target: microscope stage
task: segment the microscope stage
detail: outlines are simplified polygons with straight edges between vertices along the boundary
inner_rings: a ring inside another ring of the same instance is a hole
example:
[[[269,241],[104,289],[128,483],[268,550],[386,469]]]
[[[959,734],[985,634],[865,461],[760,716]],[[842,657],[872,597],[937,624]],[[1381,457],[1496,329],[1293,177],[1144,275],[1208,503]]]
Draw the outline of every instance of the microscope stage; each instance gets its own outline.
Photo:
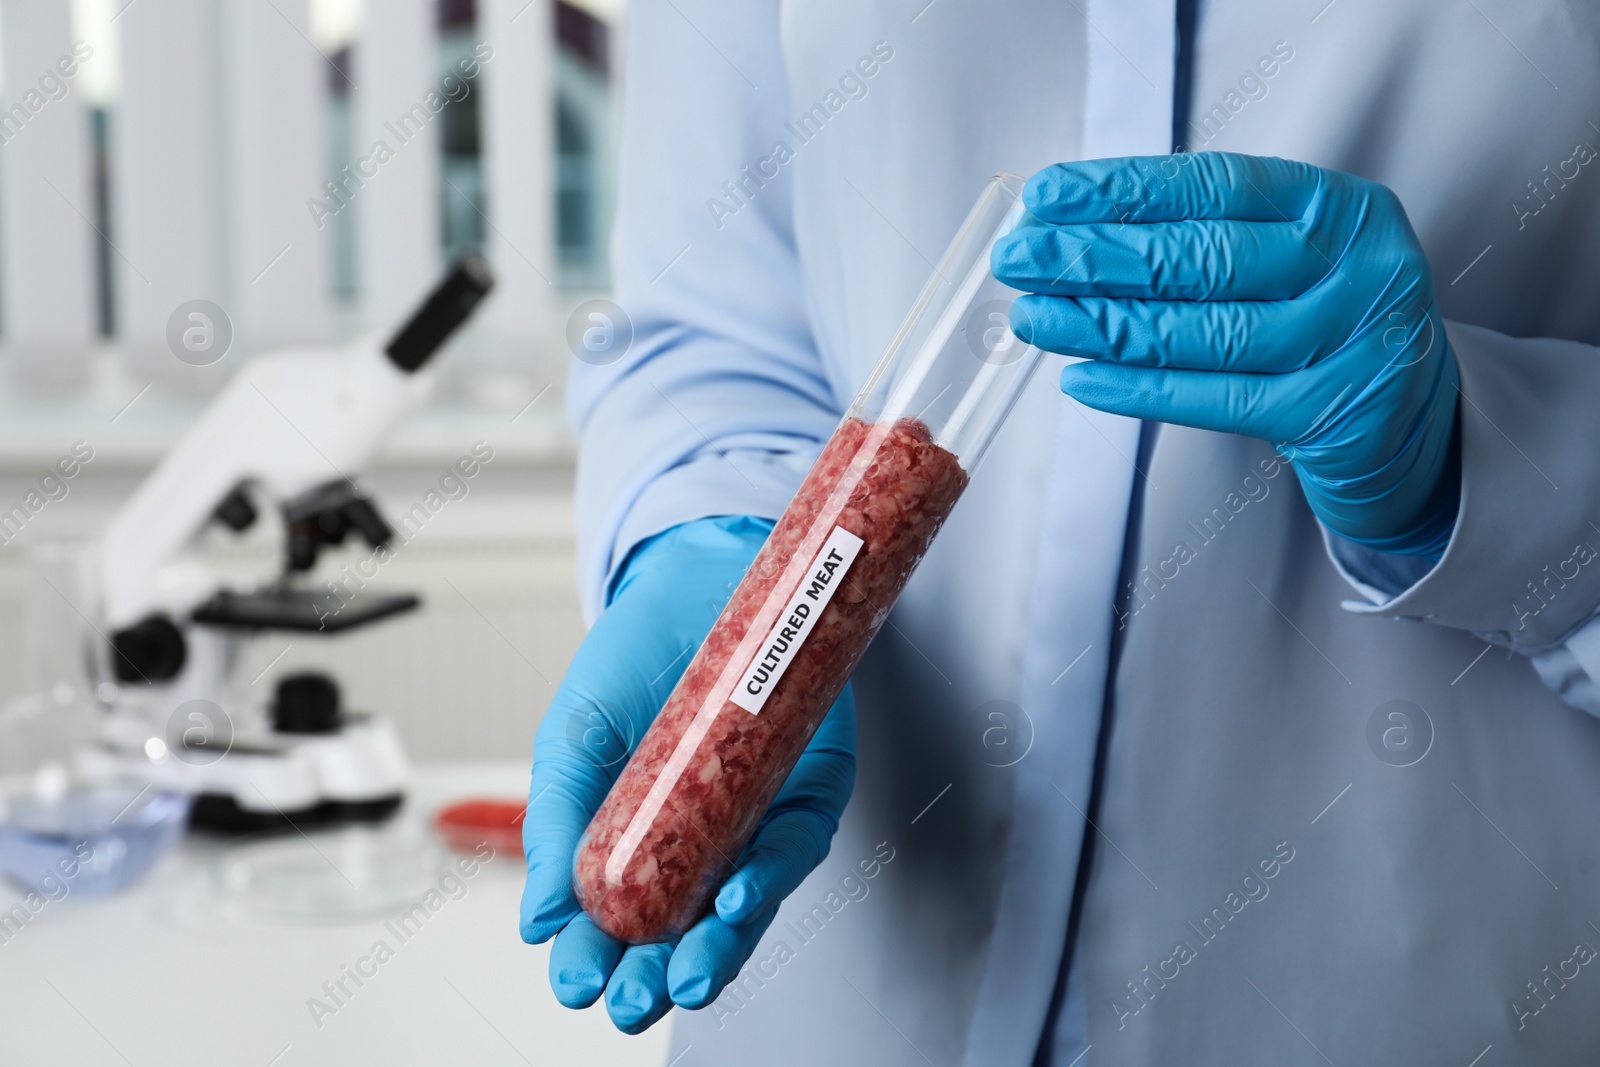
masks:
[[[414,594],[362,594],[347,602],[333,594],[308,590],[275,590],[250,593],[221,592],[195,610],[191,618],[197,623],[230,628],[282,630],[331,633],[347,630],[419,607],[420,599]]]

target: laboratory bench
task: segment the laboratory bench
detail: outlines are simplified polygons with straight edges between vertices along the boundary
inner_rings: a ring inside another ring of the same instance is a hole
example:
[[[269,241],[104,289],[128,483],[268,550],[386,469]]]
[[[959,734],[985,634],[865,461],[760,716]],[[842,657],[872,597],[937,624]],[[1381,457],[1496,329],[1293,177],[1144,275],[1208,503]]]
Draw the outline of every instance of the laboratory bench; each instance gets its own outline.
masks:
[[[632,1038],[613,1030],[601,1006],[575,1012],[558,1006],[547,985],[548,946],[527,947],[516,933],[522,856],[500,852],[481,864],[451,852],[433,892],[358,918],[314,921],[274,917],[225,890],[231,857],[263,840],[227,841],[190,834],[133,887],[104,897],[67,894],[47,902],[18,929],[0,928],[0,1065],[30,1067],[68,1063],[81,1067],[170,1067],[458,1064],[584,1065],[591,1067],[659,1067],[667,1061],[667,1024]],[[517,797],[526,794],[527,762],[424,764],[394,825],[395,832],[427,832],[434,814],[444,804],[468,796]],[[286,831],[267,843],[314,850],[321,837]],[[15,886],[0,882],[0,912],[24,895]]]

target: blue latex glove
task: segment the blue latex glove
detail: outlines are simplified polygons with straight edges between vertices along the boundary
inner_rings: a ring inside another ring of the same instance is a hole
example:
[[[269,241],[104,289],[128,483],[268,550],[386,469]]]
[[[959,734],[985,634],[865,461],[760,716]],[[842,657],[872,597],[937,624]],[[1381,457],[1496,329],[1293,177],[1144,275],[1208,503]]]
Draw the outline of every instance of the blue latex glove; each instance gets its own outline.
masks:
[[[1011,318],[1015,334],[1050,351],[1089,358],[1064,369],[1060,387],[1072,397],[1106,412],[1264,438],[1293,464],[1310,506],[1327,527],[1348,539],[1386,551],[1438,558],[1449,540],[1458,507],[1460,467],[1455,425],[1459,374],[1435,299],[1431,268],[1396,196],[1388,188],[1347,174],[1274,158],[1206,153],[1102,160],[1052,166],[1028,179],[1023,200],[1035,220],[996,244],[991,265],[999,280],[1031,294],[1015,301]]]
[[[581,645],[536,734],[530,799],[523,832],[528,867],[520,915],[521,936],[530,944],[556,938],[550,954],[550,982],[559,1002],[572,1008],[588,1007],[604,993],[608,1013],[618,1029],[636,1034],[660,1019],[674,1005],[702,1008],[737,974],[776,914],[777,906],[825,856],[854,782],[855,711],[849,688],[828,713],[715,901],[715,909],[675,943],[627,947],[602,932],[581,912],[572,887],[573,860],[579,838],[772,528],[767,521],[742,517],[699,520],[666,531],[635,548],[607,608]]]

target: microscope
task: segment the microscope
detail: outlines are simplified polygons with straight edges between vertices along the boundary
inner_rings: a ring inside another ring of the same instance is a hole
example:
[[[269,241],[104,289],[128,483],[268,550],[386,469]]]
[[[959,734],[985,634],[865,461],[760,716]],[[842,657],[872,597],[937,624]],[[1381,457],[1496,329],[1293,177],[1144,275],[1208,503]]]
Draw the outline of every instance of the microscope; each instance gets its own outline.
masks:
[[[387,345],[367,336],[338,349],[296,348],[256,357],[240,370],[113,518],[94,548],[90,582],[98,597],[90,669],[98,700],[108,712],[100,739],[77,754],[81,772],[92,777],[125,777],[193,797],[191,827],[231,833],[339,821],[378,822],[398,811],[410,771],[394,725],[379,716],[345,711],[334,680],[318,672],[288,675],[269,698],[237,675],[246,643],[266,631],[322,636],[346,632],[417,608],[416,595],[362,591],[353,601],[310,586],[309,575],[323,549],[357,535],[375,550],[389,545],[392,529],[356,481],[397,423],[428,396],[433,381],[424,366],[493,287],[487,263],[472,255],[459,261]],[[281,571],[255,588],[233,589],[196,552],[201,536],[213,526],[240,533],[256,523],[262,505],[278,508],[286,541]]]

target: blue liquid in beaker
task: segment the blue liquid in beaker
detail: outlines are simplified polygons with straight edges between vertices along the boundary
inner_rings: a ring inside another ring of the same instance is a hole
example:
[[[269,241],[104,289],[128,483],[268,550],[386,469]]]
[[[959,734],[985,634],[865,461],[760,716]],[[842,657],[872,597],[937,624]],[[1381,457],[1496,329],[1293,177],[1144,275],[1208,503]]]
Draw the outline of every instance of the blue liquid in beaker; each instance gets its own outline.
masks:
[[[0,823],[0,874],[55,900],[74,892],[92,895],[123,888],[142,876],[164,852],[173,847],[184,828],[191,798],[134,785],[73,787],[59,797],[44,798],[31,794],[14,795],[7,801],[5,818]]]

